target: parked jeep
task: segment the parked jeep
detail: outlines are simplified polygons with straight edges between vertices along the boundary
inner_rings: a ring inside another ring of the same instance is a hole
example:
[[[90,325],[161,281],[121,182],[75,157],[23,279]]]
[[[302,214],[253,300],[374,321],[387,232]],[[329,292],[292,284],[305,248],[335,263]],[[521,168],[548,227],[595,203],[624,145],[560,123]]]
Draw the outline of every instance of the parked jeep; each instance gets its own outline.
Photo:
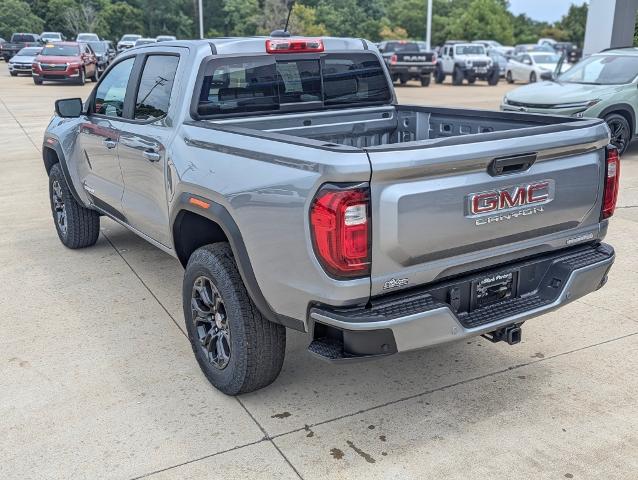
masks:
[[[493,86],[498,83],[500,76],[499,66],[489,57],[484,46],[480,44],[466,43],[448,43],[443,47],[441,56],[437,63],[435,78],[436,83],[443,83],[447,75],[451,75],[453,85],[461,85],[465,79],[472,85],[477,79],[487,81],[489,85]]]

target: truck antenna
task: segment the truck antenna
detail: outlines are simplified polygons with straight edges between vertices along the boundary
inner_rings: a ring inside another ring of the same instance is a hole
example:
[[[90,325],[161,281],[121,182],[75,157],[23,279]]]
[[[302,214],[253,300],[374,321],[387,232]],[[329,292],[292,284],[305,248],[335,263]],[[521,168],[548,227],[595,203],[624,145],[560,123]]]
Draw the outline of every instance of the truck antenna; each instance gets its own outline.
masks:
[[[289,23],[291,16],[291,14],[295,4],[295,0],[290,0],[292,1],[287,2],[288,10],[285,26],[283,30],[275,30],[271,33],[271,37],[291,37],[289,30],[288,32]]]
[[[295,4],[295,0],[293,0],[288,3],[289,10],[288,8],[288,13],[284,29],[284,32],[288,32],[289,23],[291,15],[293,9]]]

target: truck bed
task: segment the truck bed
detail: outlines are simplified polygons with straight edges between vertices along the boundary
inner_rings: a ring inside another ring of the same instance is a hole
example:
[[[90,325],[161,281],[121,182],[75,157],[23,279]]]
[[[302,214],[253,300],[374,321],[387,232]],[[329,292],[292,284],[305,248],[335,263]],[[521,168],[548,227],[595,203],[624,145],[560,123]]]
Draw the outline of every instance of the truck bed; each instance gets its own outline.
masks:
[[[418,141],[422,145],[441,139],[477,134],[485,134],[497,132],[509,132],[511,133],[490,137],[494,139],[522,134],[514,131],[531,127],[547,127],[543,129],[532,131],[536,134],[561,129],[569,130],[578,120],[568,118],[490,111],[429,107],[409,105],[397,105],[378,107],[334,110],[318,112],[306,112],[298,114],[273,115],[212,121],[216,124],[241,127],[271,133],[284,134],[314,140],[326,144],[344,145],[360,148],[378,147]],[[471,137],[471,141],[480,141],[478,137]]]
[[[272,142],[282,142],[295,147],[295,155],[320,163],[340,153],[365,152],[370,165],[370,186],[373,217],[371,294],[381,294],[396,278],[413,284],[425,284],[462,273],[562,248],[582,239],[595,241],[604,237],[607,223],[599,224],[605,153],[609,132],[602,120],[488,111],[418,106],[389,105],[384,107],[350,109],[237,118],[220,121],[198,121],[195,125],[225,132],[236,138],[234,145],[246,144],[239,138],[250,136],[250,149],[265,152],[276,148]],[[484,192],[507,196],[513,206],[495,208],[489,213],[471,213],[469,202]],[[512,201],[518,190],[544,184],[546,204],[530,207],[524,203]],[[508,163],[508,169],[496,173],[491,170],[496,161]],[[219,137],[206,136],[215,142]]]

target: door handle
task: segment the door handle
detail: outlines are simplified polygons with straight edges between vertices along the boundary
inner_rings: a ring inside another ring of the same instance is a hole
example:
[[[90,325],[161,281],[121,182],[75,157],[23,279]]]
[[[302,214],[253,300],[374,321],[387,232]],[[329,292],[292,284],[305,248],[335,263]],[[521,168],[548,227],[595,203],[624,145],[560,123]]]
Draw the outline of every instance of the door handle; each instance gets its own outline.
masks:
[[[157,152],[151,149],[150,149],[143,151],[143,157],[152,162],[158,162],[160,159],[160,153]]]
[[[103,141],[104,146],[108,149],[112,149],[116,147],[117,146],[117,142],[109,138],[108,138]]]
[[[533,165],[537,158],[537,153],[529,153],[527,154],[515,155],[507,157],[502,157],[494,159],[488,166],[488,173],[492,176],[496,176],[522,172],[528,170]]]

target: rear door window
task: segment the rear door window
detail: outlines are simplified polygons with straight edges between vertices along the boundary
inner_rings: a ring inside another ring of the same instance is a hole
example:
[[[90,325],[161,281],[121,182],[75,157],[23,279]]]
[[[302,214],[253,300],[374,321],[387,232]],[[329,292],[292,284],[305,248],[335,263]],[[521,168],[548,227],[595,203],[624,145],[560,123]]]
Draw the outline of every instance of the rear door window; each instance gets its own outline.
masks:
[[[201,117],[259,112],[270,112],[294,109],[316,109],[339,104],[385,102],[391,100],[391,93],[383,69],[376,55],[369,53],[355,54],[349,53],[318,56],[261,56],[226,59],[212,59],[206,67],[198,102],[197,112]]]
[[[135,103],[134,118],[140,120],[150,120],[160,118],[167,114],[173,85],[179,60],[179,57],[174,55],[150,55],[146,59]]]

